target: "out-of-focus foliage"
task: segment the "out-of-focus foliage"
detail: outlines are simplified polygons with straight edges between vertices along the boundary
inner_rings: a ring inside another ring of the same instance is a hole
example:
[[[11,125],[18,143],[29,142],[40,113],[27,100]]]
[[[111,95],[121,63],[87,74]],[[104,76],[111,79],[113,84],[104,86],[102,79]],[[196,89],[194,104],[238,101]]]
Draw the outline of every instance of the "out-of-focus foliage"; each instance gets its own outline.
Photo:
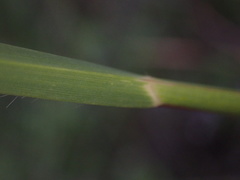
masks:
[[[240,166],[239,153],[239,118],[199,112],[193,112],[164,108],[159,108],[148,110],[121,109],[46,101],[19,97],[9,106],[8,105],[15,97],[1,96],[0,101],[0,179],[96,179],[115,179],[119,180],[126,179],[150,180],[161,179],[189,178],[234,177],[238,179]],[[235,88],[239,88],[239,20],[238,1],[195,0],[130,0],[116,1],[104,0],[100,1],[94,0],[0,0],[0,41],[6,43],[61,55],[68,56],[139,73],[153,75],[161,77]]]

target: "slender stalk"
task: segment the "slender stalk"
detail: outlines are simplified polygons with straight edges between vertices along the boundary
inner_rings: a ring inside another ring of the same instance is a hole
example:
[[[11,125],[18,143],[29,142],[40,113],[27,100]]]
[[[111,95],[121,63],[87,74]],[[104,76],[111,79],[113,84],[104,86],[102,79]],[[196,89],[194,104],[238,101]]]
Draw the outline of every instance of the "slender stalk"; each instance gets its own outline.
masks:
[[[183,107],[208,111],[227,113],[240,114],[240,92],[238,91],[227,89],[219,88],[208,86],[177,82],[173,81],[162,80],[153,78],[144,78],[152,82],[152,86],[154,90],[157,95],[156,96],[160,102],[159,104],[179,107]]]
[[[240,114],[240,95],[239,91],[229,90],[177,82],[142,76],[121,71],[114,69],[77,60],[31,50],[12,46],[4,44],[0,44],[0,93],[3,94],[38,98],[79,103],[123,107],[131,107],[140,108],[155,107],[163,105],[168,105],[191,108],[210,111],[227,113]]]

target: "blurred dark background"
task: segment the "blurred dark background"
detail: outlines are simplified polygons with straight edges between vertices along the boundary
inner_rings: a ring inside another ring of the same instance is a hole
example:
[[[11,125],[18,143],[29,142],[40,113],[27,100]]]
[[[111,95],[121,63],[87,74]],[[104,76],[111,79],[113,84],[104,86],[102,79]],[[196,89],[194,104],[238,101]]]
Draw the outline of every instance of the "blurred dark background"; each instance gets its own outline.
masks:
[[[240,179],[240,118],[234,116],[161,107],[152,109],[129,109],[76,104],[18,97],[11,105],[14,96],[0,96],[0,179],[15,180],[27,179],[88,180],[138,180],[177,179]],[[230,0],[101,0],[0,0],[0,42],[79,59],[145,75],[151,75],[157,77],[218,86],[239,89],[240,85],[240,27],[240,1]]]

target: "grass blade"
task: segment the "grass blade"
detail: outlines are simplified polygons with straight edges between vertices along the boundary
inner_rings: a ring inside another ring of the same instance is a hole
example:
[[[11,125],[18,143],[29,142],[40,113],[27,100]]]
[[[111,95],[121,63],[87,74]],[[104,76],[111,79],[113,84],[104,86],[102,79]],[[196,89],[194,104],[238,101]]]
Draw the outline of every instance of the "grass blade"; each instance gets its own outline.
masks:
[[[152,100],[143,88],[144,82],[138,80],[139,76],[129,73],[81,61],[40,52],[16,47],[3,44],[0,44],[0,93],[10,95],[23,96],[46,99],[72,102],[90,104],[124,107],[152,107]]]
[[[240,94],[238,91],[215,88],[164,80],[142,76],[82,61],[50,54],[4,44],[0,44],[0,93],[9,95],[22,96],[46,99],[79,103],[101,105],[121,107],[135,107],[139,108],[154,107],[162,105],[170,105],[210,111],[240,114]]]

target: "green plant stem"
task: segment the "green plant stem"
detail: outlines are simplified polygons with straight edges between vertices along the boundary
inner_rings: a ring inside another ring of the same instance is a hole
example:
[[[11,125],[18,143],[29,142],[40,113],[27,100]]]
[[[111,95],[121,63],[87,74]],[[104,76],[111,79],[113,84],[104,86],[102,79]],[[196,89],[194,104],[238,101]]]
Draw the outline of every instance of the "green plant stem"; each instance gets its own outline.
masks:
[[[208,111],[218,112],[225,113],[240,114],[240,92],[228,89],[219,88],[208,86],[177,82],[173,81],[162,80],[153,78],[150,79],[155,83],[153,85],[158,98],[161,102],[161,104],[166,105],[178,107],[182,107],[194,109],[198,109]]]
[[[79,103],[101,105],[121,107],[133,107],[138,108],[157,107],[162,105],[166,105],[218,112],[240,114],[240,95],[239,91],[222,89],[165,80],[133,74],[102,66],[89,63],[82,61],[17,47],[4,44],[0,44],[0,93],[9,95],[22,96],[46,99]]]

